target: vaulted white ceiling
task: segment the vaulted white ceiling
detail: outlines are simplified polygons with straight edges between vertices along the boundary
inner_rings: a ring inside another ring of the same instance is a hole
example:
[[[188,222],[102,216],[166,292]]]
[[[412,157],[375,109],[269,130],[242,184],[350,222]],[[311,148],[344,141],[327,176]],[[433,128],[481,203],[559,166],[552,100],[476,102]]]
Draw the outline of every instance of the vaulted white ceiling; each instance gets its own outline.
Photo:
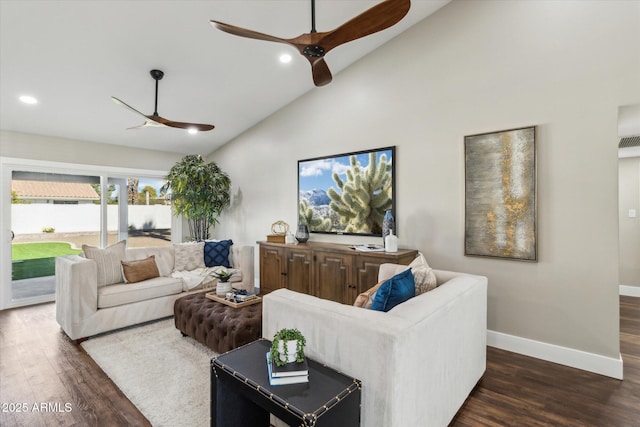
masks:
[[[181,153],[208,154],[303,94],[311,90],[324,90],[314,86],[308,61],[286,45],[236,37],[213,28],[208,21],[212,19],[282,37],[295,37],[310,30],[310,0],[159,1],[143,0],[114,1],[74,0],[14,1],[0,0],[0,129],[4,130]],[[399,23],[389,29],[334,49],[325,58],[336,80],[341,70],[445,5],[450,0],[414,0],[408,15]],[[148,71],[155,68],[166,72],[159,86],[158,114],[171,120],[215,124],[215,130],[192,135],[177,129],[163,128],[125,129],[141,124],[144,119],[110,101],[111,96],[117,97],[145,114],[153,114],[155,84]],[[319,32],[333,29],[379,2],[354,0],[316,0],[316,25]],[[26,93],[39,99],[38,105],[25,105],[17,99]],[[290,52],[294,59],[288,64],[279,63],[279,55]]]

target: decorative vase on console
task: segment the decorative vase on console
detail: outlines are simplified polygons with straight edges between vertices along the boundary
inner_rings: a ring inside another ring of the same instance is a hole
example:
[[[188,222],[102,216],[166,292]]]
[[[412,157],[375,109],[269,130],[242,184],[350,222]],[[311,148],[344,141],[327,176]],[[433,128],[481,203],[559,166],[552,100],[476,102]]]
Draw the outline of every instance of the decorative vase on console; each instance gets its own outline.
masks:
[[[390,234],[390,231],[394,231],[395,229],[395,221],[390,209],[386,209],[384,217],[383,219],[382,230],[382,234],[383,244],[384,244],[386,236]]]
[[[295,236],[296,240],[300,243],[305,243],[308,241],[309,237],[309,233],[308,226],[305,224],[299,224]]]

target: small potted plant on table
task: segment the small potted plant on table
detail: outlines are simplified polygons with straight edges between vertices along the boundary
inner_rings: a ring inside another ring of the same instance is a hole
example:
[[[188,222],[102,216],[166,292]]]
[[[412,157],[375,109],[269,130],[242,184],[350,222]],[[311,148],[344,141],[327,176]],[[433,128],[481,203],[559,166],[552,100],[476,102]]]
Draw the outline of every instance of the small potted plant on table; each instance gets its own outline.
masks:
[[[288,363],[296,362],[300,363],[304,361],[304,348],[306,344],[306,339],[298,329],[282,329],[276,333],[272,341],[272,344],[270,356],[277,366],[283,366]]]
[[[224,297],[226,293],[231,291],[231,285],[229,282],[230,278],[233,276],[234,272],[230,272],[224,269],[220,269],[211,273],[214,277],[218,279],[218,283],[216,285],[216,295]]]

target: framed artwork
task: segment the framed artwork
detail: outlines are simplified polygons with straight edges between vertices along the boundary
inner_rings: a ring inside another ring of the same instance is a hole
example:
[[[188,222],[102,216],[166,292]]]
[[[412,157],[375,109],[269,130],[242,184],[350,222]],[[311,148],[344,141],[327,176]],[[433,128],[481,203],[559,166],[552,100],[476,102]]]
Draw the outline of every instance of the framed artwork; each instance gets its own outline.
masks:
[[[395,146],[320,157],[298,161],[298,213],[300,223],[307,224],[310,232],[315,233],[349,235],[382,236],[383,222],[386,209],[391,211],[395,216]]]
[[[465,255],[525,261],[537,261],[537,215],[535,126],[467,136],[464,139],[465,171]]]

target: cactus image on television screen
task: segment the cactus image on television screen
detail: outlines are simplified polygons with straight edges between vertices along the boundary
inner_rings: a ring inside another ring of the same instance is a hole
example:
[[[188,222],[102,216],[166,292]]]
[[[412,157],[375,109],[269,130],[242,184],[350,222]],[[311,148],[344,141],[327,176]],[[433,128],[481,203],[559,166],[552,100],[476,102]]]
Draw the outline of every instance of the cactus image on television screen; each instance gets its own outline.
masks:
[[[391,210],[395,216],[394,186],[394,164],[395,146],[377,149],[302,160],[298,161],[298,223],[307,225],[310,232],[321,233],[347,234],[381,236],[383,219],[386,210]]]

